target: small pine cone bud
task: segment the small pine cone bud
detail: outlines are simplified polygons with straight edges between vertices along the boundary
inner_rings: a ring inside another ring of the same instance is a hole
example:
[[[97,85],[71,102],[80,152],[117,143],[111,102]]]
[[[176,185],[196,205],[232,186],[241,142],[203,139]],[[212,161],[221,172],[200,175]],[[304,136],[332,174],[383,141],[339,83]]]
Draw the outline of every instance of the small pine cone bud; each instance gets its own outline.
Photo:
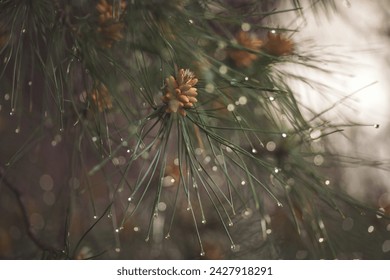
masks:
[[[126,0],[121,0],[120,9],[121,10],[113,9],[112,5],[105,0],[100,0],[96,6],[97,11],[99,13],[97,22],[99,26],[96,28],[97,32],[101,35],[101,39],[103,47],[107,48],[111,48],[113,43],[120,41],[124,38],[122,32],[125,26],[122,22],[118,22],[122,13],[126,7]],[[114,10],[116,11],[116,14],[112,14]]]
[[[194,103],[196,103],[198,100],[196,98],[192,97],[188,97],[189,101],[189,102]]]
[[[100,2],[96,5],[96,9],[97,9],[99,13],[103,14],[107,10],[109,5],[106,0],[100,0]]]
[[[193,103],[189,102],[184,104],[184,108],[192,108],[193,107]]]
[[[184,92],[188,91],[191,87],[191,85],[186,84],[181,86],[180,85],[180,89],[183,93]]]
[[[161,100],[165,103],[168,103],[170,99],[170,98],[166,96],[162,96]]]
[[[191,79],[188,83],[189,85],[194,86],[196,83],[197,85],[198,79],[196,78]]]
[[[90,92],[90,96],[93,102],[100,112],[102,112],[107,109],[111,109],[113,107],[110,93],[105,85],[100,83],[97,87],[97,88]]]
[[[177,98],[184,103],[188,103],[189,101],[189,99],[186,95],[182,94]]]
[[[192,108],[198,100],[194,97],[197,96],[197,90],[194,86],[197,84],[198,80],[193,73],[188,69],[180,69],[176,77],[170,76],[165,79],[164,96],[163,94],[162,100],[167,106],[166,112],[170,113],[174,113],[179,112],[182,116],[186,116],[186,112],[185,109]]]
[[[188,96],[194,97],[198,95],[197,93],[197,89],[195,88],[190,88],[189,90],[184,93]]]
[[[294,47],[294,43],[290,40],[281,36],[280,34],[273,34],[272,32],[268,32],[267,36],[268,40],[263,47],[263,50],[269,54],[275,56],[289,55],[292,54]]]
[[[236,49],[232,49],[228,51],[229,58],[230,57],[238,67],[250,67],[255,60],[258,59],[258,55],[245,50]],[[240,31],[236,36],[237,43],[247,49],[255,51],[259,51],[263,43],[261,40],[249,35],[249,33],[248,32]]]

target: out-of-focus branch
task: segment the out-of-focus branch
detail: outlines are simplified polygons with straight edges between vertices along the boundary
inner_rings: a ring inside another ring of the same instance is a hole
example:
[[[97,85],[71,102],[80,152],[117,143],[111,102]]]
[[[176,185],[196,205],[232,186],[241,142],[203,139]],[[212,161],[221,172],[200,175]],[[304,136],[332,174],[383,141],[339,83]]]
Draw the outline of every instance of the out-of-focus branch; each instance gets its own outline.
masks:
[[[54,248],[47,245],[37,238],[31,228],[31,226],[28,218],[28,214],[26,209],[22,201],[22,193],[12,184],[8,181],[2,169],[0,169],[0,186],[2,184],[9,189],[16,199],[16,202],[19,208],[22,215],[23,222],[25,226],[27,235],[30,239],[37,247],[43,251],[49,251],[53,252],[58,250]]]

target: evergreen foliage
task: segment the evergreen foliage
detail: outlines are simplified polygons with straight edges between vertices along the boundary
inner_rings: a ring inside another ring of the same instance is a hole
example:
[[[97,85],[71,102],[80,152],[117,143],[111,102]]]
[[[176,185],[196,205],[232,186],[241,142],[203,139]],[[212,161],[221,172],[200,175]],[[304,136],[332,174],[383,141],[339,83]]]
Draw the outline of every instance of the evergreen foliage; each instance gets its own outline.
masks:
[[[345,193],[338,183],[338,167],[354,160],[333,154],[327,137],[357,123],[340,124],[327,119],[324,112],[314,112],[302,104],[291,86],[291,81],[317,86],[316,82],[284,70],[283,65],[296,65],[321,72],[320,60],[293,40],[297,30],[270,24],[270,20],[282,16],[305,17],[300,1],[292,1],[289,9],[279,9],[278,1],[220,0],[102,0],[96,1],[0,0],[0,68],[1,128],[1,179],[2,213],[8,217],[0,224],[12,229],[2,247],[1,258],[102,259],[199,258],[246,258],[285,259],[381,258],[385,256],[380,246],[370,246],[382,238],[367,237],[367,227],[374,224],[379,236],[385,232],[385,212],[366,202],[360,202]],[[313,12],[330,15],[337,9],[333,1],[309,1]]]

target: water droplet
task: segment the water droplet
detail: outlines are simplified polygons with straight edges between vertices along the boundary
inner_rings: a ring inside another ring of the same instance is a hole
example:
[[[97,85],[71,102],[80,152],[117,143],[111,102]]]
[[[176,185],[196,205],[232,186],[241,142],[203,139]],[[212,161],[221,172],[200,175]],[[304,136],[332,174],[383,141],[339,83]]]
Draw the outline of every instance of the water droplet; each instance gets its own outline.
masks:
[[[170,234],[168,232],[165,237],[165,239],[169,239],[170,238]]]
[[[273,152],[276,148],[276,143],[272,141],[268,141],[270,142],[267,142],[266,147],[267,150],[271,152]]]
[[[22,31],[20,32],[25,33],[26,31],[26,29],[22,29]]]
[[[226,147],[226,151],[229,153],[233,152],[233,151],[230,147]]]
[[[118,254],[121,250],[120,248],[115,248],[115,250]]]
[[[220,65],[219,72],[219,73],[223,75],[227,73],[228,69],[227,66],[223,65],[221,67]]]
[[[230,226],[228,227],[232,227],[234,225],[232,221],[230,221],[228,225]]]
[[[15,129],[15,133],[18,134],[20,132],[20,128],[19,127]]]
[[[145,238],[145,242],[148,242],[149,240],[149,236]]]
[[[52,177],[48,174],[43,174],[41,177],[40,175],[39,184],[43,191],[51,191],[53,189],[54,185],[54,181]]]
[[[206,156],[203,161],[206,165],[207,164],[211,161],[211,157],[210,156]]]
[[[378,219],[381,219],[385,213],[385,209],[383,208],[379,208],[376,216]]]
[[[158,210],[162,212],[166,210],[167,206],[165,202],[159,202],[157,206]]]
[[[249,23],[245,22],[241,24],[241,29],[246,32],[247,32],[251,29],[251,25]]]
[[[266,229],[266,232],[269,236],[272,232],[272,230],[270,229]]]
[[[271,30],[270,32],[274,34],[276,33],[276,30]]]
[[[212,169],[215,173],[218,169],[218,167],[217,166],[213,166]]]
[[[241,184],[243,187],[246,183],[246,181],[244,180],[243,181],[242,179]]]
[[[235,107],[235,105],[234,104],[230,104],[227,106],[227,110],[231,112],[232,111],[234,111]]]
[[[230,247],[233,252],[236,251],[237,248],[235,244],[231,244],[231,246]]]
[[[200,256],[203,256],[201,257],[205,256],[205,252],[203,251],[201,251],[200,254]]]
[[[119,165],[119,159],[116,157],[115,156],[112,160],[113,165],[115,166]]]
[[[324,238],[320,237],[318,240],[319,243],[323,243],[324,242]]]
[[[320,138],[322,134],[321,130],[317,129],[315,129],[311,131],[310,134],[310,138],[312,139],[316,139]]]
[[[385,254],[386,253],[390,251],[390,240],[385,240],[383,244],[382,245],[382,250]]]
[[[284,138],[288,137],[287,136],[287,134],[286,133],[282,133],[281,137],[282,136]]]
[[[111,219],[112,215],[110,213],[109,215],[108,213],[107,218]]]
[[[140,230],[140,228],[136,226],[133,228],[134,232],[139,232]]]
[[[257,154],[259,152],[254,148],[253,147],[251,151],[253,154]]]
[[[247,104],[247,97],[243,96],[241,96],[240,98],[239,96],[238,102],[240,105],[244,105]]]
[[[252,209],[249,208],[245,209],[242,213],[242,217],[245,219],[247,219],[251,217],[253,213]]]
[[[202,224],[206,224],[208,222],[204,219],[200,222],[202,222]]]
[[[206,92],[211,93],[213,93],[215,89],[215,88],[214,84],[210,83],[207,83],[205,87]]]
[[[376,129],[380,127],[380,125],[379,124],[375,124],[374,127],[375,129],[376,127]]]
[[[321,166],[324,162],[325,161],[323,156],[321,155],[316,155],[313,160],[315,165],[317,166]]]
[[[30,87],[32,85],[32,81],[29,81],[28,84]]]
[[[97,216],[95,215],[94,214],[93,219],[97,219]]]
[[[4,100],[8,101],[10,98],[10,94],[8,93],[7,92],[4,96]]]
[[[237,80],[236,79],[232,79],[230,82],[230,84],[234,86],[235,85],[237,85]]]
[[[283,203],[278,202],[277,201],[277,206],[280,207],[284,206],[281,204]]]
[[[271,102],[275,100],[276,99],[272,96],[270,97],[269,98],[269,99]]]
[[[117,229],[114,231],[118,233],[119,231],[119,229]]]
[[[325,180],[324,184],[325,182],[325,185],[330,185],[330,180]]]
[[[372,233],[374,230],[374,226],[370,225],[367,230],[369,232],[367,233]]]

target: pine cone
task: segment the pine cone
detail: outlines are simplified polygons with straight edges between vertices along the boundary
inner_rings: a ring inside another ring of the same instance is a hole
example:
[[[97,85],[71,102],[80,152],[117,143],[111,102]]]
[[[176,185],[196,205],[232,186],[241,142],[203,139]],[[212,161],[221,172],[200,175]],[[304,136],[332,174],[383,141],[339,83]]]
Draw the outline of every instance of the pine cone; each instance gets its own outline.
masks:
[[[293,42],[291,40],[284,38],[279,34],[273,34],[272,32],[268,32],[267,36],[268,40],[265,44],[263,48],[264,51],[271,55],[276,56],[289,55],[292,53],[294,46]]]
[[[185,108],[192,108],[193,104],[197,102],[196,95],[197,97],[197,88],[194,87],[198,81],[193,72],[188,69],[180,69],[177,75],[176,79],[172,76],[168,77],[165,81],[164,94],[162,100],[167,106],[166,112],[170,113],[175,112],[173,113],[179,112],[182,116],[186,116]]]
[[[230,58],[235,62],[236,66],[241,67],[249,67],[252,63],[254,61],[258,58],[258,55],[244,50],[230,50],[228,53]],[[251,37],[248,32],[240,31],[236,36],[237,43],[242,46],[248,49],[256,51],[260,50],[261,47],[263,43],[261,40],[254,37]]]
[[[99,13],[98,22],[99,27],[97,28],[97,32],[101,34],[103,47],[107,48],[111,48],[113,43],[122,40],[124,36],[123,37],[122,31],[124,28],[124,23],[118,21],[121,15],[126,7],[126,1],[122,0],[120,5],[120,9],[115,9],[115,15],[113,12],[113,6],[105,0],[100,0],[96,7]]]
[[[106,109],[110,109],[113,107],[111,97],[109,92],[106,86],[102,84],[98,84],[100,85],[90,93],[90,96],[93,102],[97,107],[99,111],[99,112],[103,112]]]

